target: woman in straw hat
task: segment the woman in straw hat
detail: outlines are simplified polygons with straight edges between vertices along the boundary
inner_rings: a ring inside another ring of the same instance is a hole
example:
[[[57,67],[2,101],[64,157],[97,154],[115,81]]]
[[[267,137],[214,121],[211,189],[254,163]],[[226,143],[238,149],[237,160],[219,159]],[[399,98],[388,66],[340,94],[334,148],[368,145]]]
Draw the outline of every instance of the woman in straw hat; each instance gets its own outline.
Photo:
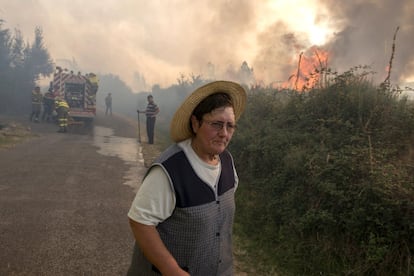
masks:
[[[176,112],[171,123],[171,137],[175,143],[166,150],[149,169],[138,191],[128,214],[132,231],[136,240],[132,262],[127,275],[199,275],[203,276],[222,275],[233,275],[232,244],[232,229],[235,206],[234,193],[239,182],[231,154],[226,149],[236,129],[236,123],[243,111],[246,103],[246,94],[243,88],[238,84],[226,81],[216,81],[198,88],[187,98]]]

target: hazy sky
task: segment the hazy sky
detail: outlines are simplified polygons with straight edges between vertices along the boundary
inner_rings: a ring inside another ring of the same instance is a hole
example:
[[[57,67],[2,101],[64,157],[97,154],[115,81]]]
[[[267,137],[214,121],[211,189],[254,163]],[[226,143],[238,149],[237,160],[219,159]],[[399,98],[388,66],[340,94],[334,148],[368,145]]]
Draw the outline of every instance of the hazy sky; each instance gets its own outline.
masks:
[[[24,37],[32,42],[35,26],[40,26],[43,30],[46,46],[55,62],[64,59],[75,60],[83,72],[110,73],[118,75],[135,90],[147,89],[154,84],[165,86],[175,83],[180,74],[205,75],[207,62],[214,64],[217,78],[224,78],[223,72],[230,66],[238,69],[244,60],[253,68],[257,79],[266,83],[284,81],[290,76],[297,65],[299,54],[315,44],[330,53],[329,64],[341,70],[356,65],[371,65],[375,68],[384,71],[391,54],[392,39],[397,25],[401,28],[397,37],[396,55],[393,67],[394,79],[406,80],[414,77],[414,0],[355,0],[351,1],[317,0],[174,0],[0,0],[0,19],[4,20],[3,28],[20,29]],[[143,87],[142,78],[148,87]]]

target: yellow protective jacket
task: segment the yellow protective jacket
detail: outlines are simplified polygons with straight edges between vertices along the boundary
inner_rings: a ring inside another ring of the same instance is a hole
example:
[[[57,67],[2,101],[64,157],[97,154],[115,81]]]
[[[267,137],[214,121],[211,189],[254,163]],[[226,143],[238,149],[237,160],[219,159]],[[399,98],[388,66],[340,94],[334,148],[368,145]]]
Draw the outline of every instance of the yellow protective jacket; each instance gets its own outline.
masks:
[[[69,109],[69,106],[66,101],[62,100],[57,100],[55,103],[55,105],[56,109],[63,108]]]

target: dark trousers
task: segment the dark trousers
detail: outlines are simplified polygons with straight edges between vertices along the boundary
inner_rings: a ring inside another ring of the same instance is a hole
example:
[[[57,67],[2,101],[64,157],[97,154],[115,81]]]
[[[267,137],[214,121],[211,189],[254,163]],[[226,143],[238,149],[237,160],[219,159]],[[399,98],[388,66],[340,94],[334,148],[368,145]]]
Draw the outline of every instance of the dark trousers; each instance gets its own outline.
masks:
[[[154,131],[156,118],[155,116],[153,117],[147,117],[146,122],[146,127],[147,131],[148,141],[149,144],[153,144],[154,142]]]
[[[44,108],[42,116],[42,121],[51,121],[52,119],[52,114],[53,110],[52,106],[48,105],[45,105],[43,106]]]

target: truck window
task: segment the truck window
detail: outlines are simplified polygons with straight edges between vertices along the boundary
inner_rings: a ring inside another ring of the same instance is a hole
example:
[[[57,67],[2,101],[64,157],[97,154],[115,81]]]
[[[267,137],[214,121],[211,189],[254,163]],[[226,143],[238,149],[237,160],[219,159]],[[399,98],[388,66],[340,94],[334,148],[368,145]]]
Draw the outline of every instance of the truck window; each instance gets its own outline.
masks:
[[[65,83],[65,98],[71,108],[83,108],[84,104],[84,98],[85,84],[73,83]]]

